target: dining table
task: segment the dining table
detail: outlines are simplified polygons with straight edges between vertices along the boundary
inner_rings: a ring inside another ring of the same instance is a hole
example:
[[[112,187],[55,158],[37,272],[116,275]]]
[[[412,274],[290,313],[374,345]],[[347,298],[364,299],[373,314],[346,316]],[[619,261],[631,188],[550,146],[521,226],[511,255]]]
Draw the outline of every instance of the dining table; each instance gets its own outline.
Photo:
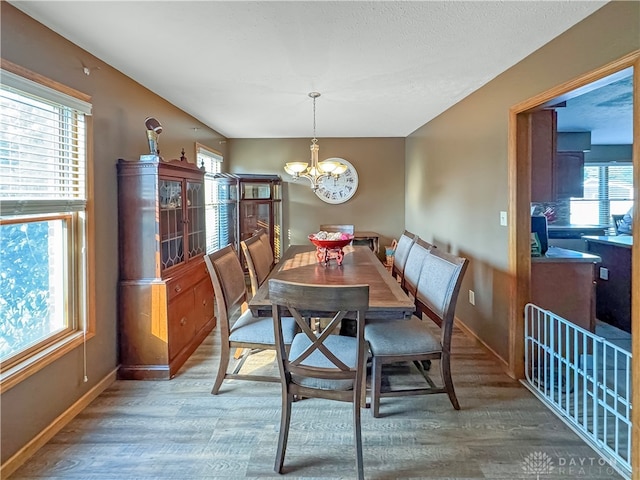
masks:
[[[414,301],[403,291],[398,282],[388,271],[371,249],[367,246],[350,245],[343,247],[342,265],[338,265],[335,260],[319,261],[316,255],[316,246],[310,245],[291,245],[252,298],[247,304],[254,316],[271,316],[272,307],[270,302],[268,280],[273,279],[319,285],[349,285],[364,284],[369,285],[369,308],[366,314],[366,319],[395,319],[410,318],[415,310]]]

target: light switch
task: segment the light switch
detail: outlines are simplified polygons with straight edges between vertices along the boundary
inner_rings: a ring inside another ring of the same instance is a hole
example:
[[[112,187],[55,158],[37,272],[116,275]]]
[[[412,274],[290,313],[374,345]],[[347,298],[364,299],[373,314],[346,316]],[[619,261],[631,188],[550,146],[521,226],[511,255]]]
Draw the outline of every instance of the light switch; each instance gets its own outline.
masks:
[[[507,212],[505,211],[500,211],[500,225],[503,226],[507,226]]]
[[[604,267],[600,267],[599,270],[599,275],[600,279],[604,280],[608,280],[609,278],[609,271],[608,269]]]

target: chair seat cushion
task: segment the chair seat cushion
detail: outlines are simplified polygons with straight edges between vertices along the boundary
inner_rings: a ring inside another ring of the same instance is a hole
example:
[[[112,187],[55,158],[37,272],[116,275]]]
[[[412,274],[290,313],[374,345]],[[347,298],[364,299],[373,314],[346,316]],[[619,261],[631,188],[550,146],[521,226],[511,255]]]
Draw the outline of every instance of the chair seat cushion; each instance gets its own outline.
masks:
[[[379,355],[411,355],[432,353],[441,351],[441,345],[439,339],[434,336],[423,321],[414,316],[408,320],[386,321],[367,321],[364,334],[366,339],[369,343],[371,352],[374,356]]]
[[[232,342],[254,343],[274,346],[275,343],[274,328],[273,317],[254,317],[249,309],[239,317],[231,328],[229,339]],[[284,342],[286,345],[290,345],[295,334],[296,328],[295,320],[291,317],[282,317],[282,327]]]
[[[338,359],[351,368],[356,368],[357,344],[357,339],[349,336],[335,335],[331,335],[325,340],[324,344]],[[297,384],[312,388],[327,390],[349,390],[353,388],[353,381],[349,379],[326,379],[296,375],[292,375],[292,381]],[[302,362],[302,365],[309,366],[332,369],[336,370],[337,368],[322,352],[316,350]],[[311,340],[303,333],[299,333],[294,336],[289,355],[290,360],[294,360],[311,344]]]

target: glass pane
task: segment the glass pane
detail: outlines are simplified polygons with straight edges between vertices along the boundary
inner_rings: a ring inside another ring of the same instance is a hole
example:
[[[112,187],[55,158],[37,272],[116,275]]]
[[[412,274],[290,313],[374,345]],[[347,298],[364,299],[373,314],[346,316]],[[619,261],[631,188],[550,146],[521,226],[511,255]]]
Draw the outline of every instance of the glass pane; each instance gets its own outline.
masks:
[[[203,200],[204,196],[204,187],[202,183],[196,182],[187,182],[187,188],[186,192],[187,198],[187,210],[189,230],[189,259],[205,252],[206,247],[205,218],[205,208]]]
[[[267,232],[271,232],[270,223],[270,216],[272,203],[252,202],[244,202],[241,204],[242,212],[241,217],[242,221],[241,228],[241,241],[251,237],[254,233],[256,231],[262,228]]]
[[[34,345],[52,335],[64,330],[68,326],[64,300],[67,293],[67,279],[66,266],[67,262],[66,221],[62,219],[0,225],[0,358],[4,359]]]
[[[242,193],[242,199],[271,199],[271,188],[269,183],[241,183]]]
[[[178,264],[184,261],[184,226],[182,204],[182,186],[181,182],[161,179],[159,183],[161,244],[161,267],[164,269]]]

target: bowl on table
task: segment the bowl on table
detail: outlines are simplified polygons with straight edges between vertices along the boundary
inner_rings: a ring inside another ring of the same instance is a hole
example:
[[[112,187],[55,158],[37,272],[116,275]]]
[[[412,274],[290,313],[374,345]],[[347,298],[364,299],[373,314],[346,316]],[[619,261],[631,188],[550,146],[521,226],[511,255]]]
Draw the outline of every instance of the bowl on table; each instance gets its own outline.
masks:
[[[324,239],[316,237],[316,234],[310,234],[308,237],[311,242],[317,247],[329,249],[340,249],[345,246],[349,244],[353,240],[354,236],[353,234],[342,233],[341,239],[337,240]]]
[[[334,239],[320,238],[315,234],[310,234],[308,237],[311,242],[316,246],[316,255],[318,262],[327,264],[331,259],[335,259],[340,266],[341,266],[344,255],[342,248],[347,245],[353,240],[354,236],[353,234],[341,233],[339,239]]]

